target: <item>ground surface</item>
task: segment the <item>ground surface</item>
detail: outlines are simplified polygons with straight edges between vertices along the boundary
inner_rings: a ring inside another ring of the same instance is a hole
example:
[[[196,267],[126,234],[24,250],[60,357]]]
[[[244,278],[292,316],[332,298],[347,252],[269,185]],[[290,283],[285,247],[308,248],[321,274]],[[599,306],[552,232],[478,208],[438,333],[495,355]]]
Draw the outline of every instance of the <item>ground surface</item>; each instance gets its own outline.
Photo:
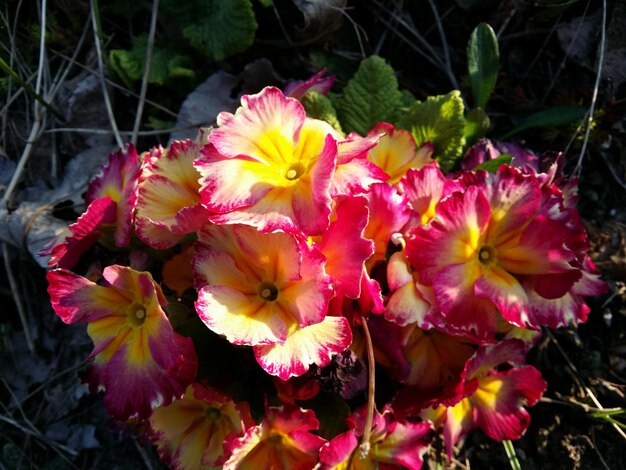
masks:
[[[531,362],[539,368],[549,384],[544,400],[532,409],[532,424],[527,434],[514,444],[522,468],[579,469],[626,469],[626,435],[606,420],[590,415],[599,408],[626,407],[626,143],[624,113],[626,109],[626,4],[617,2],[576,1],[401,1],[370,0],[359,2],[322,2],[331,6],[321,14],[309,11],[308,24],[296,6],[304,2],[275,1],[275,8],[253,3],[259,26],[254,44],[244,52],[218,62],[208,59],[183,43],[177,51],[191,64],[194,75],[148,87],[139,149],[167,142],[169,132],[158,129],[176,126],[181,103],[197,85],[219,70],[242,79],[226,83],[217,79],[203,98],[212,100],[209,109],[232,104],[242,90],[255,91],[268,84],[282,84],[282,79],[305,78],[324,65],[337,75],[339,87],[351,76],[363,55],[378,53],[395,68],[401,86],[420,98],[458,88],[467,94],[466,45],[471,32],[480,21],[488,22],[499,35],[501,65],[496,90],[487,108],[493,125],[489,136],[496,137],[514,126],[526,113],[572,103],[595,109],[593,128],[585,139],[585,127],[544,125],[513,136],[536,151],[566,151],[566,174],[573,174],[584,148],[580,170],[580,208],[592,243],[591,256],[610,288],[605,296],[588,300],[591,310],[588,322],[577,329],[548,332],[531,353]],[[11,0],[2,8],[2,56],[32,88],[50,91],[57,82],[61,85],[52,102],[62,116],[48,112],[34,141],[28,135],[38,122],[32,95],[2,81],[8,99],[2,106],[2,134],[0,152],[0,195],[4,195],[28,142],[35,144],[21,180],[7,202],[13,216],[3,213],[3,266],[0,270],[0,468],[160,468],[153,450],[127,430],[114,427],[97,397],[90,396],[77,379],[92,346],[82,327],[63,325],[51,312],[45,291],[44,270],[32,258],[34,218],[44,211],[62,225],[76,217],[75,207],[96,159],[101,161],[114,146],[101,88],[88,4],[58,1],[47,2],[47,55],[39,61],[40,9]],[[121,0],[102,4],[100,18],[104,51],[130,48],[130,38],[148,32],[151,5],[136,7]],[[475,433],[467,437],[450,468],[509,468],[503,446]],[[121,130],[133,128],[141,80],[128,83],[108,72],[116,122]],[[169,24],[162,15],[157,25],[156,39],[169,37]],[[44,68],[41,88],[36,85],[37,70]],[[75,155],[83,155],[72,170],[70,162]],[[252,72],[245,66],[264,59]],[[68,58],[76,52],[75,65],[68,65]],[[70,182],[63,176],[74,171]]]

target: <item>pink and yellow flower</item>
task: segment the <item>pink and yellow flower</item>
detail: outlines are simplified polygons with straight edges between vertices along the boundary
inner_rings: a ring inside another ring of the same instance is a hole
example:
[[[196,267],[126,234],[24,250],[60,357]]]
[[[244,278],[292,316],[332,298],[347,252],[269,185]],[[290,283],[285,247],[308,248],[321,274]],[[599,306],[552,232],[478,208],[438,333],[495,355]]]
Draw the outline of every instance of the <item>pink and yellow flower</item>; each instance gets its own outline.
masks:
[[[200,317],[209,328],[234,344],[254,346],[255,357],[264,370],[284,380],[305,373],[311,363],[322,367],[328,364],[333,355],[346,349],[351,341],[351,331],[346,318],[326,316],[332,291],[332,280],[324,271],[324,257],[317,249],[287,233],[266,234],[258,232],[252,227],[240,225],[208,226],[200,235],[201,244],[197,245],[194,265],[199,291],[196,308]]]
[[[434,151],[434,146],[430,143],[426,143],[418,149],[411,133],[402,129],[396,129],[392,124],[381,122],[374,127],[368,134],[368,136],[378,135],[382,134],[377,145],[369,151],[367,158],[374,163],[384,171],[388,178],[387,182],[390,184],[396,184],[405,175],[408,170],[413,168],[419,169],[428,164],[433,163],[432,155]]]
[[[395,419],[390,409],[386,408],[382,414],[375,410],[369,442],[359,445],[365,423],[365,417],[366,407],[362,407],[353,413],[347,420],[350,429],[329,441],[321,448],[320,455],[321,469],[367,470],[377,468],[385,470],[402,469],[418,470],[422,468],[422,457],[428,448],[431,426],[427,422],[413,423]]]
[[[303,232],[308,235],[320,234],[328,227],[330,212],[330,185],[337,161],[337,142],[333,136],[335,132],[330,125],[322,121],[307,118],[303,106],[295,99],[285,97],[278,88],[267,87],[260,94],[242,96],[242,105],[235,114],[223,112],[217,117],[218,128],[209,135],[211,145],[202,150],[206,157],[197,161],[196,166],[202,176],[200,193],[203,206],[213,213],[212,220],[217,223],[240,223],[254,226],[263,231]]]
[[[183,397],[167,406],[156,408],[149,420],[151,440],[157,447],[161,459],[177,470],[201,470],[209,467],[222,465],[230,456],[229,450],[232,440],[242,436],[248,428],[254,426],[247,403],[235,404],[230,398],[213,389],[194,382],[187,389]]]
[[[125,149],[110,154],[108,162],[102,169],[102,174],[94,179],[90,184],[85,196],[86,210],[68,230],[72,233],[59,243],[55,239],[38,254],[42,256],[51,256],[47,265],[68,269],[73,267],[84,253],[103,236],[112,234],[115,246],[120,247],[127,246],[130,240],[137,196],[137,183],[140,172],[140,160],[133,145],[129,143]]]
[[[454,180],[450,180],[446,178],[435,163],[431,163],[418,170],[410,169],[401,180],[399,184],[401,191],[406,197],[411,207],[417,215],[417,225],[426,225],[435,215],[437,205],[439,201],[453,192],[462,190],[463,186],[458,182]]]
[[[148,272],[138,272],[126,267],[114,265],[103,269],[103,285],[98,285],[65,269],[55,269],[47,274],[52,307],[64,323],[88,323],[87,331],[94,343],[94,349],[90,355],[93,362],[85,376],[92,392],[103,391],[105,405],[111,414],[121,420],[132,418],[143,419],[148,417],[154,408],[163,404],[167,404],[183,395],[185,389],[196,377],[197,361],[191,340],[178,335],[173,330],[163,309],[166,301],[159,287]]]
[[[450,333],[471,335],[480,341],[492,339],[496,331],[499,314],[511,324],[536,328],[540,326],[530,315],[528,295],[521,281],[527,276],[542,276],[544,297],[556,298],[564,294],[581,275],[577,259],[579,254],[568,247],[578,243],[577,238],[581,233],[568,227],[569,214],[558,203],[558,197],[545,198],[538,180],[532,175],[525,175],[512,167],[502,166],[494,176],[481,171],[467,179],[468,187],[462,192],[455,192],[437,204],[436,217],[428,225],[415,227],[408,234],[406,252],[411,264],[419,273],[421,283],[432,286],[439,309],[449,327]],[[559,311],[552,311],[550,315],[559,315]]]
[[[324,68],[305,81],[294,81],[290,82],[285,86],[284,93],[285,95],[299,100],[310,91],[314,91],[325,95],[329,93],[335,81],[335,75],[324,77],[327,68]]]
[[[520,340],[508,340],[495,345],[480,348],[467,363],[464,372],[465,381],[463,395],[455,404],[448,403],[424,410],[421,415],[425,419],[431,420],[437,427],[442,426],[445,443],[449,456],[453,446],[461,437],[474,428],[479,428],[489,437],[496,440],[510,440],[520,438],[529,426],[530,416],[523,406],[532,406],[539,400],[546,388],[546,383],[538,370],[531,366],[514,367],[501,371],[496,368],[504,364],[516,365],[524,362],[525,348]]]
[[[200,204],[199,185],[200,175],[193,165],[194,161],[200,156],[200,147],[190,139],[185,141],[174,141],[166,150],[159,146],[151,151],[146,158],[138,191],[138,199],[136,213],[136,226],[137,236],[152,248],[159,249],[169,248],[177,244],[184,235],[195,232],[208,222],[208,211]]]
[[[114,236],[115,245],[119,247],[125,246],[129,243],[134,219],[134,214],[137,198],[137,186],[141,168],[141,162],[134,146],[129,143],[125,149],[111,154],[107,165],[103,169],[101,175],[92,180],[85,195],[85,201],[88,206],[99,198],[108,197],[116,204],[116,216]]]
[[[290,405],[285,405],[279,408],[271,407],[266,410],[265,416],[260,424],[249,429],[243,437],[234,440],[230,448],[232,455],[223,465],[224,470],[247,469],[300,470],[308,470],[313,468],[318,461],[319,449],[326,441],[318,435],[311,433],[319,428],[319,423],[312,410],[306,410]]]

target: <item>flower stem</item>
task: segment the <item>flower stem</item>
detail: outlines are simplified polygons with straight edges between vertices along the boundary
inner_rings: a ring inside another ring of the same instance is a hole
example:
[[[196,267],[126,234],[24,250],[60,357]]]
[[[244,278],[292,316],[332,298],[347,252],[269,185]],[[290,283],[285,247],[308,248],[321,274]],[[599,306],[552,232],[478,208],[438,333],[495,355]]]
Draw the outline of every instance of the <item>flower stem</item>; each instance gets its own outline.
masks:
[[[370,438],[375,406],[375,364],[373,346],[369,330],[366,319],[361,315],[361,322],[365,339],[368,362],[368,397],[367,410],[361,442],[359,449],[360,457],[364,458],[368,455],[370,448]]]

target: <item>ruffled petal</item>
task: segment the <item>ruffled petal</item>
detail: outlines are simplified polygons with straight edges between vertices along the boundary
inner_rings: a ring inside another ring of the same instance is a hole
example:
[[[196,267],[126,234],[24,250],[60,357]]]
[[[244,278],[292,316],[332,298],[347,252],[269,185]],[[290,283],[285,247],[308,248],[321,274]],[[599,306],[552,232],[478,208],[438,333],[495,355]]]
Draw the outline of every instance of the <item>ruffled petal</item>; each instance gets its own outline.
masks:
[[[254,350],[256,358],[262,368],[270,374],[278,376],[282,381],[294,376],[300,376],[307,372],[310,365],[314,364],[321,368],[329,364],[334,355],[346,349],[352,341],[352,333],[347,319],[343,317],[326,317],[322,322],[303,328],[297,328],[290,334],[282,345],[278,344],[265,346],[256,346]]]

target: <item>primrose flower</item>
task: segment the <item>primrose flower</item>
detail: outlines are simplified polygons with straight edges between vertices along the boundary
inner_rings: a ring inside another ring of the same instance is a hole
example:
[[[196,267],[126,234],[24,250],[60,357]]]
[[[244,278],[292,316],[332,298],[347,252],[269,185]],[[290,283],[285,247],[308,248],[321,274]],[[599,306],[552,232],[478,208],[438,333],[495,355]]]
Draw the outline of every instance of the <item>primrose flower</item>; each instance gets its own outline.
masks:
[[[428,164],[433,163],[432,155],[434,151],[434,146],[430,143],[426,143],[418,149],[411,133],[402,129],[396,129],[392,124],[381,122],[374,127],[368,134],[368,136],[379,135],[384,134],[379,139],[378,144],[369,151],[367,158],[374,163],[384,171],[388,177],[387,183],[392,184],[396,184],[406,173],[411,168],[419,169]]]
[[[374,468],[378,468],[387,470],[400,469],[418,470],[422,468],[422,457],[428,448],[431,429],[430,424],[426,422],[414,423],[403,421],[395,420],[390,409],[386,408],[382,414],[375,410],[370,437],[369,446],[362,450],[359,445],[365,423],[366,406],[356,411],[346,420],[350,429],[329,441],[321,448],[320,455],[321,469],[368,470]]]
[[[312,432],[319,428],[319,423],[312,410],[306,410],[290,405],[285,405],[279,408],[273,407],[267,408],[265,416],[260,424],[247,430],[244,436],[233,441],[230,448],[232,455],[223,465],[224,470],[247,469],[303,470],[312,469],[318,461],[319,448],[327,441]]]
[[[228,397],[213,389],[194,382],[187,389],[183,397],[167,406],[156,408],[149,420],[151,439],[156,446],[162,460],[169,463],[175,470],[200,470],[212,466],[222,465],[231,455],[224,450],[229,448],[232,440],[243,435],[246,430],[254,425],[247,403],[236,404]]]
[[[326,316],[332,291],[331,278],[324,272],[324,257],[317,249],[289,234],[281,233],[263,234],[251,227],[240,225],[208,226],[200,234],[201,243],[197,245],[194,262],[197,284],[200,288],[196,308],[201,319],[213,331],[224,336],[233,344],[254,346],[254,352],[258,362],[267,372],[284,380],[305,373],[312,363],[322,367],[328,364],[333,355],[347,348],[353,338],[346,318]]]
[[[431,163],[418,170],[409,169],[399,183],[402,192],[406,197],[411,207],[417,215],[419,220],[416,225],[426,225],[435,215],[436,208],[439,201],[453,192],[462,190],[463,186],[454,180],[450,180],[446,178],[435,163]]]
[[[65,269],[54,269],[47,274],[48,290],[55,313],[66,323],[88,323],[87,332],[95,344],[89,358],[94,360],[85,378],[93,392],[104,391],[104,405],[114,417],[123,420],[131,418],[143,419],[148,417],[156,406],[167,404],[183,395],[185,389],[196,377],[197,361],[191,340],[178,335],[173,330],[162,307],[166,304],[163,294],[148,272],[138,272],[126,267],[114,265],[106,267],[103,272],[104,285],[98,285]]]
[[[514,367],[500,372],[497,367],[504,364],[514,365],[524,363],[525,347],[521,341],[513,339],[504,341],[499,344],[480,348],[466,364],[464,372],[464,389],[459,401],[454,404],[447,403],[423,410],[421,414],[422,418],[431,420],[437,427],[442,426],[444,438],[449,457],[454,444],[464,435],[475,427],[480,428],[489,437],[496,440],[511,440],[520,438],[529,426],[530,416],[523,406],[532,406],[539,400],[546,388],[546,383],[538,370],[531,366]]]
[[[85,195],[85,201],[88,206],[99,198],[108,197],[116,204],[116,217],[114,237],[115,245],[119,247],[125,246],[129,243],[134,216],[134,212],[137,199],[137,186],[141,168],[141,163],[134,146],[129,143],[124,150],[110,154],[108,163],[103,169],[101,175],[92,180]]]
[[[463,192],[455,192],[437,204],[436,217],[426,225],[413,228],[407,234],[406,253],[422,284],[432,286],[439,309],[449,327],[449,333],[471,335],[478,341],[491,340],[496,331],[499,314],[511,324],[537,329],[540,325],[529,311],[529,297],[522,283],[529,276],[542,276],[542,297],[555,298],[562,296],[581,275],[578,259],[579,253],[569,248],[579,245],[579,237],[584,238],[584,233],[567,225],[572,215],[559,202],[554,193],[546,198],[539,182],[533,175],[525,175],[510,166],[501,166],[495,175],[480,172],[470,177],[471,183]],[[555,308],[549,315],[558,316],[559,312]]]
[[[218,127],[208,137],[210,145],[202,150],[205,157],[196,162],[196,167],[202,176],[200,193],[202,204],[214,214],[210,219],[216,223],[240,223],[254,226],[263,231],[303,232],[307,235],[320,234],[328,227],[330,212],[330,185],[337,161],[337,143],[333,136],[335,132],[330,125],[322,121],[307,118],[303,106],[295,99],[285,97],[278,88],[268,87],[258,94],[242,96],[242,105],[235,114],[221,112],[217,119]]]
[[[287,96],[300,100],[304,95],[310,91],[314,91],[325,95],[329,93],[335,81],[335,75],[324,77],[326,71],[325,67],[306,81],[293,81],[288,83],[285,87],[284,94]]]
[[[129,244],[137,195],[137,183],[140,171],[140,162],[134,146],[129,143],[125,149],[110,154],[108,164],[103,167],[101,175],[95,178],[90,184],[85,196],[86,210],[69,229],[71,234],[58,244],[55,239],[38,254],[42,256],[51,256],[47,265],[68,269],[73,267],[78,261],[81,255],[85,252],[103,236],[113,232],[115,246],[121,247]]]
[[[156,249],[167,249],[177,244],[184,235],[195,232],[208,222],[208,212],[200,205],[199,184],[200,175],[192,164],[200,155],[200,147],[191,140],[185,141],[174,141],[167,150],[159,146],[153,149],[146,158],[138,191],[138,199],[136,213],[136,226],[137,236],[149,246]]]
[[[410,415],[415,409],[420,410],[423,403],[433,399],[441,400],[457,395],[459,386],[463,381],[463,371],[467,361],[473,354],[476,348],[467,338],[448,335],[436,330],[424,330],[415,324],[401,327],[386,321],[379,317],[373,317],[368,320],[375,349],[376,362],[386,368],[394,379],[404,384],[393,399],[393,407],[400,416]]]
[[[231,343],[251,346],[266,344],[284,343],[291,328],[304,327],[318,323],[324,319],[332,289],[330,277],[324,272],[324,259],[320,253],[286,233],[262,234],[251,227],[240,225],[208,226],[200,235],[201,244],[196,247],[194,268],[200,289],[196,306],[199,316],[211,330],[226,337]]]

